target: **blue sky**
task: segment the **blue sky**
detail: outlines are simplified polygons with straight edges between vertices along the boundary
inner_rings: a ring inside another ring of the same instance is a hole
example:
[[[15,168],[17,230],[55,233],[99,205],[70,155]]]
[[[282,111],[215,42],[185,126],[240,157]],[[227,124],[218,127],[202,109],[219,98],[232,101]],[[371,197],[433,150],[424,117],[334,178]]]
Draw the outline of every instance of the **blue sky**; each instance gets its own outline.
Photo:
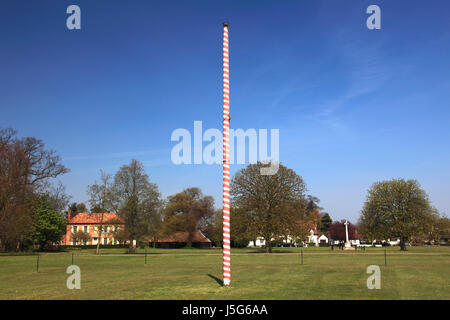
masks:
[[[322,205],[335,220],[346,218],[356,221],[368,188],[375,181],[400,177],[418,179],[433,203],[442,212],[450,212],[450,26],[448,1],[318,1],[81,1],[36,1],[8,0],[0,3],[0,127],[15,127],[21,136],[36,136],[57,151],[71,172],[60,179],[76,202],[87,201],[86,187],[99,177],[99,169],[112,173],[132,158],[142,161],[151,180],[157,184],[164,197],[196,185],[216,198],[216,206],[221,206],[221,167],[217,165],[173,165],[169,154],[176,143],[170,141],[171,132],[179,127],[193,131],[193,120],[202,120],[204,128],[222,128],[221,21],[230,21],[230,91],[232,128],[276,128],[280,130],[280,161],[303,177],[311,194],[319,197]],[[81,7],[81,30],[67,30],[66,25],[66,7],[75,3]],[[381,7],[381,30],[368,30],[366,8],[373,3]],[[243,167],[234,165],[231,173]]]

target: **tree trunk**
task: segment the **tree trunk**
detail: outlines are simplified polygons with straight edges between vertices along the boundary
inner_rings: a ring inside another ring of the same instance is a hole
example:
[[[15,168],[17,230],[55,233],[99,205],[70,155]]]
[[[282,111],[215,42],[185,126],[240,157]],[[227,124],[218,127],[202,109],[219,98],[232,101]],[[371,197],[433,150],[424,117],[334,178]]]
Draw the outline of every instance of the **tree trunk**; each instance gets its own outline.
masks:
[[[133,247],[133,240],[131,239],[129,239],[129,249],[132,249]]]
[[[102,212],[100,216],[99,237],[96,249],[96,254],[99,254],[99,249],[101,242],[101,238],[103,230],[103,223],[104,213]],[[103,203],[102,204],[103,206]]]
[[[265,248],[266,246],[266,253],[272,253],[271,241],[270,243],[270,241],[266,241]]]
[[[406,241],[407,239],[403,237],[401,237],[400,240],[400,250],[403,251],[407,251],[406,245]]]
[[[98,241],[96,249],[96,254],[99,254],[99,249],[101,241],[102,231],[103,227],[101,226],[99,230],[100,230],[99,235]]]

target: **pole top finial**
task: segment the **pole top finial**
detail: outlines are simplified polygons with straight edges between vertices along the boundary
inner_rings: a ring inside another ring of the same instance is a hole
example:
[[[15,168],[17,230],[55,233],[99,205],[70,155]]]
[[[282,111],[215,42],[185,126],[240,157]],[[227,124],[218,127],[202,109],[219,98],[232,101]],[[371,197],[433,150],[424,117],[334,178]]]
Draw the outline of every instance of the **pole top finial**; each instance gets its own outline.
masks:
[[[223,22],[223,26],[225,27],[229,27],[229,22]]]

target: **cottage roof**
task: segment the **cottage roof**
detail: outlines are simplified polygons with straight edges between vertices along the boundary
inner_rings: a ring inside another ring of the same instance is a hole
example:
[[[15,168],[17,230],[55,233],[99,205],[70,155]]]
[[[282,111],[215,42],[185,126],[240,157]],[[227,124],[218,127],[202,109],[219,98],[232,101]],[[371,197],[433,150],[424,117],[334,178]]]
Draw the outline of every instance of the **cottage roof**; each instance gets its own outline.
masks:
[[[99,224],[101,219],[101,213],[91,213],[86,212],[82,213],[79,213],[74,216],[69,218],[67,223],[70,224]],[[107,221],[124,223],[122,219],[115,213],[103,213],[103,224],[107,223],[109,222]]]

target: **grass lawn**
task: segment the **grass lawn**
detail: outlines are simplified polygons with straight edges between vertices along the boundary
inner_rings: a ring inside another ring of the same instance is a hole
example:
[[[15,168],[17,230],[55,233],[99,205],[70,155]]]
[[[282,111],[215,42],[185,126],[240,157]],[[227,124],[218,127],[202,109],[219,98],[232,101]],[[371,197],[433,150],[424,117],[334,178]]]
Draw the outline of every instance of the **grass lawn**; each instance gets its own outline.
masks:
[[[69,275],[64,272],[71,263],[72,252],[41,254],[39,260],[39,273],[36,272],[36,256],[27,255],[19,256],[0,255],[0,299],[450,299],[450,247],[411,247],[407,253],[401,253],[397,247],[387,249],[387,266],[384,265],[384,248],[369,248],[365,251],[347,252],[325,248],[304,248],[304,265],[300,264],[299,248],[276,248],[274,254],[263,254],[264,250],[248,248],[232,250],[232,287],[220,286],[222,275],[221,249],[148,249],[147,265],[143,248],[135,255],[123,255],[124,249],[103,249],[100,256],[94,256],[95,250],[74,250],[74,263],[81,268],[81,290],[68,290],[65,283]],[[381,290],[369,290],[366,286],[366,267],[373,264],[381,266]]]

